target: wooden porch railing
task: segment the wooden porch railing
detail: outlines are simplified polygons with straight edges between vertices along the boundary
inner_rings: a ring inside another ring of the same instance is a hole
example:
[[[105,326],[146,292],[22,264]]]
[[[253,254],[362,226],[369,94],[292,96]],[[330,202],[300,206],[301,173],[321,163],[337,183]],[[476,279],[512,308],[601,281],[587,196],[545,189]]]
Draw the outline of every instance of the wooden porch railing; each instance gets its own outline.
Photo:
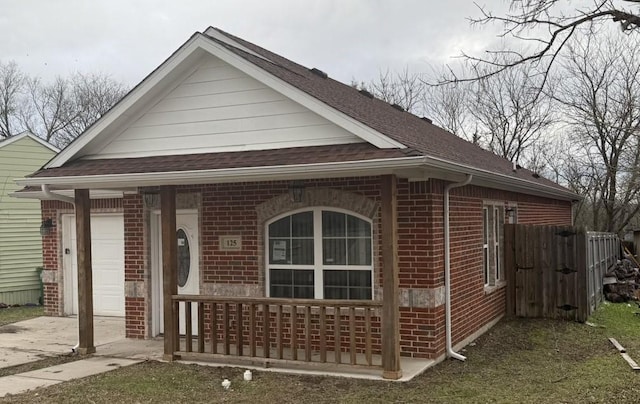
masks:
[[[173,331],[174,355],[202,357],[229,356],[260,359],[266,362],[287,361],[296,361],[358,365],[380,367],[379,356],[381,349],[381,329],[380,314],[383,302],[350,300],[321,300],[227,297],[192,295],[173,295],[172,302],[175,326]]]

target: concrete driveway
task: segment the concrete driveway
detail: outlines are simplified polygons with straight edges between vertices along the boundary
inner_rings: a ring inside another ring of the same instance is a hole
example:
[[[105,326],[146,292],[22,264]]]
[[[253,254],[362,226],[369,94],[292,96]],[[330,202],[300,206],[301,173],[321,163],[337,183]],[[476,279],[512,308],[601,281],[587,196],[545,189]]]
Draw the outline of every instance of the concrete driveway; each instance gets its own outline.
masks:
[[[76,317],[40,317],[7,325],[0,326],[0,368],[8,367],[39,360],[43,358],[72,352],[72,347],[78,342],[78,321]],[[96,348],[96,355],[103,355],[116,357],[146,359],[160,359],[162,355],[162,339],[146,340],[125,340],[125,323],[124,318],[107,317],[94,317],[94,340]]]

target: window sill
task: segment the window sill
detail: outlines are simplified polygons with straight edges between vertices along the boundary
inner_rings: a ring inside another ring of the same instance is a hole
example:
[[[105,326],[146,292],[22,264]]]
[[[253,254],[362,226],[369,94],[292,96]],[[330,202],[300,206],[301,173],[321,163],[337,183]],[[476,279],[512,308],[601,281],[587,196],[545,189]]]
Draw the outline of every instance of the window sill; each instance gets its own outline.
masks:
[[[488,285],[484,286],[484,290],[486,296],[506,287],[506,281],[499,281],[499,282],[493,285]]]

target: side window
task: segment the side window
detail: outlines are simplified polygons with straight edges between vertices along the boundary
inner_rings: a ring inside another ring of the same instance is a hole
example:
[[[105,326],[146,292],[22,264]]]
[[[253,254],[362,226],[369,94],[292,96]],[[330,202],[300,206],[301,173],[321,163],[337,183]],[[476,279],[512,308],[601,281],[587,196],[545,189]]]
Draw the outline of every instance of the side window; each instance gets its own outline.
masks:
[[[485,287],[497,285],[503,278],[503,268],[502,258],[503,260],[504,239],[505,209],[503,205],[485,205],[483,208],[483,239],[482,243],[483,253],[483,278]],[[510,212],[516,211],[511,207],[509,210],[509,222],[511,222],[512,216]]]

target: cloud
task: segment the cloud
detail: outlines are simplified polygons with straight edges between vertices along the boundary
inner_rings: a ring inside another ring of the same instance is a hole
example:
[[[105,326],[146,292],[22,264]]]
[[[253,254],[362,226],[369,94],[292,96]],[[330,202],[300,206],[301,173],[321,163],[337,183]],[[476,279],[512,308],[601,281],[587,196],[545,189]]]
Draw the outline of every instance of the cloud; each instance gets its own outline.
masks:
[[[492,34],[472,32],[465,18],[475,12],[472,3],[466,0],[439,2],[416,0],[389,1],[379,0],[252,1],[248,0],[132,1],[121,0],[103,1],[65,0],[52,1],[22,0],[18,2],[4,2],[0,26],[4,39],[0,43],[0,61],[15,60],[26,73],[48,79],[75,71],[107,73],[131,85],[135,84],[161,63],[196,31],[202,31],[211,24],[307,66],[320,68],[341,81],[348,82],[353,78],[367,80],[375,77],[380,69],[400,69],[406,66],[419,70],[429,64],[443,63],[466,47],[478,49]]]

